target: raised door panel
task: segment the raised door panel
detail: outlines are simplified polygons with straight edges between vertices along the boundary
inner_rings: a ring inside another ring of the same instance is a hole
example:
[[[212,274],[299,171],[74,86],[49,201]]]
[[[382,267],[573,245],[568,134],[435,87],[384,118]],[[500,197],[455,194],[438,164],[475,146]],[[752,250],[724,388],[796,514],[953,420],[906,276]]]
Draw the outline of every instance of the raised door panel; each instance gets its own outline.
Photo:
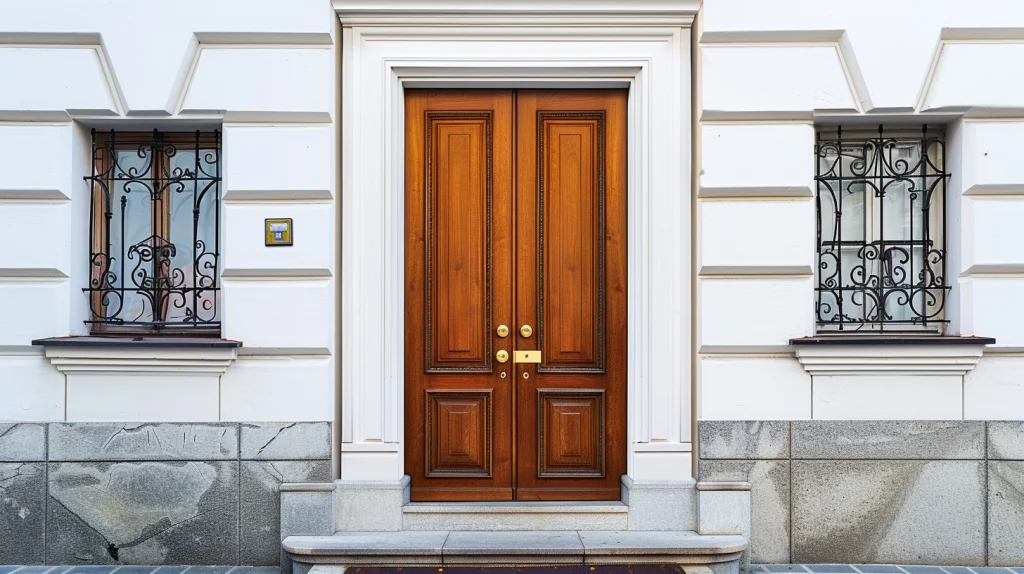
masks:
[[[491,113],[429,112],[427,116],[427,240],[428,274],[427,341],[428,371],[435,372],[450,370],[490,370],[491,248],[489,238],[492,218],[490,149]]]
[[[600,112],[539,112],[538,117],[538,156],[539,166],[538,197],[540,214],[539,233],[540,253],[538,301],[540,347],[542,351],[541,371],[600,372],[604,369],[603,322],[604,216],[604,149],[604,114]]]
[[[538,476],[543,477],[603,477],[605,453],[604,442],[604,390],[586,390],[540,389],[538,393]]]
[[[426,476],[479,476],[486,477],[491,475],[491,453],[494,434],[491,405],[492,390],[480,391],[427,391],[427,410],[426,415],[427,437]]]

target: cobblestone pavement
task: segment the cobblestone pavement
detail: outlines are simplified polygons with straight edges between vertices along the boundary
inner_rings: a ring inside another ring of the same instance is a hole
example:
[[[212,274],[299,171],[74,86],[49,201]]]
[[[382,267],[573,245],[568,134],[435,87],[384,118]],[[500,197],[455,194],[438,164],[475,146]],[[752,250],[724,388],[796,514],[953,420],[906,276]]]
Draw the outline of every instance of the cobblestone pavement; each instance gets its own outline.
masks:
[[[908,565],[871,565],[857,564],[853,565],[839,564],[770,564],[768,565],[751,565],[752,574],[784,573],[811,574],[1024,574],[1024,567],[976,567]]]

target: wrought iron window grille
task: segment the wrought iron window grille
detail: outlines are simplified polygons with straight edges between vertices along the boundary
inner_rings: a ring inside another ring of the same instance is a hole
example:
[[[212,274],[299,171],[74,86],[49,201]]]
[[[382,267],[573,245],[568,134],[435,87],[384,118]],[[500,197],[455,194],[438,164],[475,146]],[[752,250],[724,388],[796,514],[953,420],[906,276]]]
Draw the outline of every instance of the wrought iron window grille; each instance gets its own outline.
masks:
[[[815,149],[816,170],[817,248],[816,324],[818,332],[849,332],[942,331],[947,323],[943,316],[945,300],[950,287],[946,281],[945,186],[949,176],[945,169],[944,130],[924,126],[917,130],[886,130],[879,126],[877,132],[853,132],[839,127],[830,132],[818,131]]]
[[[155,130],[150,133],[99,132],[92,130],[93,172],[84,179],[91,184],[90,251],[89,259],[90,283],[84,290],[89,298],[91,317],[86,322],[94,333],[142,333],[219,335],[220,325],[218,272],[221,165],[220,160],[221,132],[165,133]]]

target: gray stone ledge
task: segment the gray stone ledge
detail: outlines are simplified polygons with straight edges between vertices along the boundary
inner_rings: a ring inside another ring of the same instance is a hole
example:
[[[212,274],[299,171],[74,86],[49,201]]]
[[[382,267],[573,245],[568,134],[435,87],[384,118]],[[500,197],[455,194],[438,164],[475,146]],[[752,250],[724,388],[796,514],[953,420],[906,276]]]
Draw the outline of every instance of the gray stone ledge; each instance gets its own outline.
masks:
[[[697,491],[750,491],[752,487],[751,483],[747,482],[729,481],[704,481],[702,482],[697,482],[696,487]]]
[[[985,458],[985,423],[981,421],[792,421],[792,459],[826,459],[839,460],[862,459],[884,460],[890,459],[939,460],[980,460]]]
[[[0,423],[0,461],[23,462],[40,462],[46,460],[46,452],[45,425],[30,423]]]
[[[790,456],[790,422],[785,420],[743,421],[703,420],[698,423],[699,455],[701,459],[784,459]]]
[[[280,484],[280,492],[333,492],[335,488],[334,483],[286,483],[288,482]]]
[[[163,460],[236,460],[238,456],[238,425],[234,423],[49,423],[49,460],[53,462],[64,461],[130,461]]]
[[[331,422],[293,422],[291,423],[241,423],[241,444],[240,459],[245,460],[308,460],[331,459]]]

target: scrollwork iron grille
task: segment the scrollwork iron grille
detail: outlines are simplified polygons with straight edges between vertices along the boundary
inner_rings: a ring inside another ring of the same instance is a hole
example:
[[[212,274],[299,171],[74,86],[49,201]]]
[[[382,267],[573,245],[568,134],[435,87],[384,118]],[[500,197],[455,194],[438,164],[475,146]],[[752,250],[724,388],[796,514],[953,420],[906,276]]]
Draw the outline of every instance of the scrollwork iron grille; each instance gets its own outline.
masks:
[[[876,133],[845,133],[840,126],[832,132],[819,131],[815,154],[816,163],[817,253],[816,323],[819,331],[898,331],[941,330],[947,322],[942,316],[948,287],[946,280],[945,214],[945,185],[949,175],[945,170],[944,133],[925,126],[916,131],[885,131],[881,125]]]
[[[92,185],[90,231],[92,246],[89,257],[90,283],[84,290],[89,297],[91,317],[87,322],[93,332],[159,332],[163,334],[220,334],[218,271],[221,165],[220,159],[221,137],[220,131],[185,133],[139,133],[99,132],[92,130],[93,173],[85,179]]]

